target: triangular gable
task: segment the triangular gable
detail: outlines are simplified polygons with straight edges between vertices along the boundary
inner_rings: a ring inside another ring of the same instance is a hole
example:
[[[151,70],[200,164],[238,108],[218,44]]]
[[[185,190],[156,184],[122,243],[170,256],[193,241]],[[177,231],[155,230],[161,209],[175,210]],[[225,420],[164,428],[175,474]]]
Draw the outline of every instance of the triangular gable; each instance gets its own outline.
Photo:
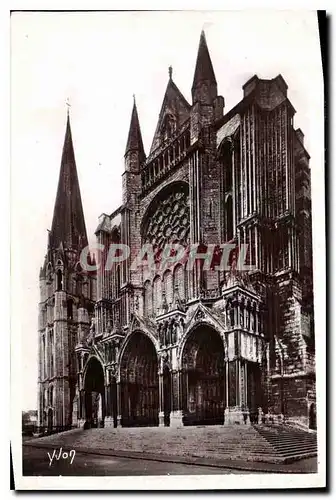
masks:
[[[185,332],[186,333],[197,323],[203,322],[208,323],[218,330],[223,330],[225,326],[224,320],[219,313],[215,313],[209,309],[201,303],[199,303],[186,327]]]
[[[55,266],[57,265],[58,260],[61,260],[64,266],[66,266],[68,262],[67,263],[67,258],[64,248],[63,242],[62,241],[54,254],[53,258]]]
[[[256,299],[260,299],[260,294],[258,293],[250,279],[249,275],[247,273],[243,273],[235,270],[230,270],[225,278],[225,282],[222,288],[222,292],[223,296],[229,295],[235,290],[239,290],[252,296]]]
[[[103,365],[105,364],[105,354],[103,350],[103,348],[99,348],[97,344],[93,344],[90,349],[88,360],[89,360],[91,356],[95,356],[100,360]]]
[[[147,317],[146,319],[139,316],[135,313],[133,313],[131,322],[130,327],[130,333],[134,331],[135,330],[139,329],[143,331],[149,335],[152,336],[157,339],[158,336],[155,324],[150,320]]]
[[[134,312],[131,319],[129,331],[131,332],[141,327],[140,321],[138,317]]]
[[[154,152],[161,144],[163,139],[163,132],[165,127],[170,123],[178,130],[182,125],[189,118],[191,106],[184,97],[173,81],[174,80],[170,79],[167,86],[157,125],[152,144],[150,150],[150,154]]]

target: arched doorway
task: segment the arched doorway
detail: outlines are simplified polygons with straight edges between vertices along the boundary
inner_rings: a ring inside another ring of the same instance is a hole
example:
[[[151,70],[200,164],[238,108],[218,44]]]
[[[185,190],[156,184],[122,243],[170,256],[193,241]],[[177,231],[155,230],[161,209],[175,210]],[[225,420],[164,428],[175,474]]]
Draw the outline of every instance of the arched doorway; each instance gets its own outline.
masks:
[[[136,332],[132,336],[127,345],[122,357],[121,366],[121,374],[120,385],[122,426],[155,426],[159,424],[159,391],[158,360],[156,351],[153,342],[144,334],[140,332]]]
[[[200,326],[189,335],[182,352],[182,396],[184,420],[184,425],[211,425],[224,423],[225,380],[224,359],[224,349],[223,342],[217,331],[206,325]]]
[[[104,427],[105,409],[104,378],[104,372],[101,363],[94,357],[89,360],[85,377],[85,409],[86,421],[85,428],[98,427]]]

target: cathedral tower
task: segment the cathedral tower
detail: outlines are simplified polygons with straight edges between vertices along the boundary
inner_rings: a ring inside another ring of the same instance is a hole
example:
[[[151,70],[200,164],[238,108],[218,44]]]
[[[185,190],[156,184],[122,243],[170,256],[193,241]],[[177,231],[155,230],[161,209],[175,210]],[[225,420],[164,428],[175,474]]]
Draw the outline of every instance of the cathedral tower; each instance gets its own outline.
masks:
[[[95,277],[84,272],[79,264],[81,250],[88,245],[70,128],[68,119],[52,228],[49,234],[47,255],[40,275],[41,293],[39,325],[40,364],[39,381],[39,425],[63,427],[72,424],[88,428],[102,426],[202,425],[291,421],[315,428],[315,360],[313,316],[310,179],[309,155],[304,146],[303,132],[294,129],[294,109],[287,96],[287,85],[281,75],[269,80],[252,77],[243,87],[243,98],[224,115],[224,98],[218,94],[217,82],[205,35],[201,32],[189,104],[175,83],[171,67],[152,143],[147,157],[144,150],[137,107],[134,99],[127,138],[122,179],[122,205],[100,216],[96,234],[98,243],[104,247],[97,272],[97,297],[94,292]],[[242,263],[251,266],[243,272],[235,250],[230,257],[230,266],[219,267],[222,244],[248,249]],[[185,250],[183,258],[166,260],[163,252],[169,244],[177,244]],[[217,251],[207,267],[202,252],[206,247]],[[143,251],[149,247],[154,252],[146,267]],[[111,244],[124,245],[110,258]],[[129,258],[118,257],[127,249]]]
[[[51,229],[48,233],[48,241],[47,252],[40,273],[39,334],[39,392],[38,413],[39,425],[51,429],[64,429],[72,424],[74,398],[76,393],[77,373],[75,354],[75,346],[80,342],[78,328],[89,327],[89,314],[93,313],[94,285],[94,277],[89,276],[80,266],[80,252],[88,243],[75,159],[70,123],[70,119],[68,114],[57,192]]]

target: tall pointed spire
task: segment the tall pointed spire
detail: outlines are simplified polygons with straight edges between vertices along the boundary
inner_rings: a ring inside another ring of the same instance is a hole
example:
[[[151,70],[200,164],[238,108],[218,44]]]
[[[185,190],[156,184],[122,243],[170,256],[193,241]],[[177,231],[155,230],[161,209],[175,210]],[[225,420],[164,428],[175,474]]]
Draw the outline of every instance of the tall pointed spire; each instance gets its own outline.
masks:
[[[140,161],[141,161],[145,158],[145,154],[144,149],[141,132],[137,109],[135,98],[133,94],[133,106],[129,131],[127,143],[125,153],[125,157],[129,151],[136,151],[139,153]]]
[[[197,90],[201,84],[205,83],[207,85],[209,93],[213,100],[217,95],[217,84],[214,72],[212,63],[207,45],[204,31],[202,30],[200,38],[195,70],[192,88],[193,99],[194,103],[195,101],[194,97],[200,97],[197,94]]]
[[[58,248],[61,243],[65,249],[70,248],[77,249],[82,248],[88,244],[83,210],[74,152],[70,123],[69,111],[67,113],[67,120],[65,137],[62,155],[60,173],[55,204],[51,231],[49,237],[50,245],[54,248]]]

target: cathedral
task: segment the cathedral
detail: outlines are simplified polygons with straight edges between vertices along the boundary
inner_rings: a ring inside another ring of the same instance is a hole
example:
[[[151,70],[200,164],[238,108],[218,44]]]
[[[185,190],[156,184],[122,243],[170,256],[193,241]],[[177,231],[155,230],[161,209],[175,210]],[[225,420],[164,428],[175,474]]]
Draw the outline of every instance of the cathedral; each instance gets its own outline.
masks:
[[[311,198],[309,156],[304,144],[304,134],[293,125],[295,110],[287,96],[287,85],[281,74],[268,80],[253,76],[242,86],[242,100],[226,112],[224,98],[218,94],[217,82],[205,36],[202,31],[198,48],[190,101],[179,91],[169,67],[168,81],[150,151],[145,153],[135,100],[126,145],[122,178],[122,205],[99,217],[96,232],[97,246],[103,250],[87,254],[87,266],[81,257],[88,245],[69,116],[67,122],[55,206],[45,259],[40,271],[38,410],[39,427],[46,432],[55,432],[70,428],[156,426],[279,424],[288,421],[312,428],[316,427],[315,360],[312,260]],[[221,252],[223,244],[247,248],[244,262],[250,266],[248,272],[237,269],[234,249],[227,269],[205,264],[201,249],[211,245]],[[159,265],[162,249],[169,244],[200,248],[192,268],[182,260],[164,269]],[[132,266],[144,244],[155,249],[155,266]],[[105,265],[112,244],[128,246],[128,259],[115,259],[109,267]]]

